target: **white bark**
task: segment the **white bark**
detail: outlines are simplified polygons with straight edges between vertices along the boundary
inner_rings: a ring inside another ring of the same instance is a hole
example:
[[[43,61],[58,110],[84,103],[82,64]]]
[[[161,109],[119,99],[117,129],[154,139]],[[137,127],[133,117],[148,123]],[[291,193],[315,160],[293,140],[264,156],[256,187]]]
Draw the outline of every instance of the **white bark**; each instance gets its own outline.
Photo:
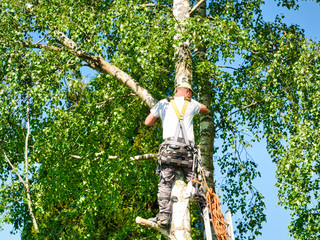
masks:
[[[182,82],[187,82],[192,85],[192,61],[189,42],[188,41],[184,42],[180,42],[179,40],[183,34],[184,28],[190,16],[190,0],[174,0],[173,5],[173,14],[177,22],[175,27],[177,32],[174,38],[178,43],[174,46],[175,50],[175,84]]]
[[[26,125],[27,131],[25,139],[25,147],[24,151],[25,163],[25,170],[24,168],[25,173],[24,188],[25,186],[27,197],[27,202],[29,211],[33,224],[34,228],[37,233],[38,229],[39,231],[36,219],[33,212],[31,197],[30,192],[29,181],[28,177],[29,163],[28,153],[29,147],[28,145],[30,133],[30,119],[29,114],[30,110],[29,105],[29,96],[27,92],[26,111]]]
[[[25,182],[22,177],[21,175],[11,162],[6,154],[7,153],[3,150],[2,150],[4,154],[4,156],[6,160],[11,167],[14,172],[15,172],[19,179],[23,184],[25,187]]]
[[[176,40],[175,51],[175,83],[176,85],[181,82],[187,82],[192,85],[192,62],[191,53],[190,49],[189,42],[184,42],[180,41],[182,35],[186,24],[190,16],[190,0],[173,0],[173,14],[177,22],[175,27],[177,33],[174,38]],[[186,195],[187,186],[184,181],[184,177],[181,171],[177,171],[176,174],[172,189],[172,197],[177,199],[177,201],[173,202],[172,209],[172,215],[170,233],[170,239],[177,240],[184,240],[191,239],[190,211],[189,210],[189,199]]]
[[[171,195],[173,199],[177,199],[177,201],[174,201],[172,205],[172,216],[170,232],[170,239],[175,240],[187,240],[191,239],[191,228],[190,221],[189,200],[189,196],[186,195],[187,185],[184,181],[184,177],[182,171],[180,170],[176,172],[175,180],[173,184],[172,193]]]

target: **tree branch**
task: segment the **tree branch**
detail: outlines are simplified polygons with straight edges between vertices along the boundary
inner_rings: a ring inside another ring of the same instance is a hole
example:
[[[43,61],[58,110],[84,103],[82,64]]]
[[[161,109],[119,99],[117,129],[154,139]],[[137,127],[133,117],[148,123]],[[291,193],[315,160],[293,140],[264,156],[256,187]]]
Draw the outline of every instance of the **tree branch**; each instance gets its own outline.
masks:
[[[37,222],[33,212],[32,206],[32,202],[31,200],[29,184],[28,173],[29,164],[28,153],[29,148],[28,143],[29,138],[30,134],[30,115],[29,117],[30,110],[29,103],[30,105],[29,99],[29,95],[27,91],[26,111],[26,119],[27,131],[25,139],[25,148],[24,152],[25,162],[25,167],[24,172],[25,170],[25,186],[26,190],[28,207],[29,211],[33,224],[35,230],[37,233],[39,229],[38,228]]]
[[[44,40],[47,36],[51,34],[52,31],[49,31],[43,38],[39,40],[36,44],[38,44]]]
[[[190,15],[204,2],[206,1],[204,0],[200,0],[190,11]]]
[[[154,158],[156,158],[158,154],[154,153],[150,154],[147,154],[139,155],[132,157],[130,157],[130,160],[134,161],[135,160],[144,160]],[[76,158],[78,159],[82,158],[82,157],[74,155],[70,155],[70,157]],[[116,159],[119,157],[117,156],[109,156],[108,159]]]
[[[77,44],[61,32],[57,31],[53,31],[54,34],[56,32],[55,36],[62,45],[68,49],[68,51],[72,53],[87,63],[89,67],[102,73],[104,73],[112,76],[120,82],[128,87],[144,102],[145,102],[148,107],[151,108],[156,104],[156,100],[153,97],[148,90],[143,87],[134,79],[128,74],[117,67],[107,62],[100,56],[96,57],[91,55],[80,48],[79,48]],[[57,47],[45,45],[37,43],[32,43],[20,42],[20,45],[30,48],[36,48],[55,51],[60,52],[65,51],[64,49]]]
[[[4,150],[2,150],[4,154],[4,156],[6,160],[11,167],[14,172],[15,172],[19,179],[25,187],[25,182],[20,174],[11,162],[6,154]]]
[[[76,43],[69,38],[61,32],[56,31],[56,37],[60,43],[64,46],[71,52],[77,56],[82,60],[88,63],[90,67],[98,71],[112,76],[120,82],[128,87],[140,98],[146,103],[149,108],[151,108],[155,105],[156,101],[148,91],[148,90],[140,86],[138,82],[129,75],[117,67],[105,61],[102,57],[98,56],[99,57],[93,56],[79,48]]]
[[[236,71],[240,71],[241,72],[238,68],[236,68],[229,66],[223,66],[217,65],[217,67],[222,68],[228,68]]]
[[[160,227],[159,225],[153,222],[147,220],[138,216],[136,219],[136,223],[142,226],[150,227],[156,230],[161,233],[168,239],[170,239],[169,234],[169,233],[168,229]]]
[[[139,6],[144,7],[161,7],[166,8],[170,10],[172,13],[172,8],[168,7],[168,6],[156,4],[149,3],[147,4],[143,4]]]
[[[52,50],[56,52],[62,52],[63,50],[63,49],[56,47],[45,45],[37,43],[32,43],[20,42],[20,46],[21,45],[28,48],[36,48],[48,50]]]
[[[223,118],[226,119],[230,117],[230,116],[238,112],[250,107],[262,102],[264,101],[262,99],[261,101],[257,101],[253,102],[252,103],[237,110],[231,113],[225,117]]]
[[[157,158],[158,154],[145,154],[143,155],[139,155],[132,157],[130,157],[130,160],[144,160],[152,158]]]

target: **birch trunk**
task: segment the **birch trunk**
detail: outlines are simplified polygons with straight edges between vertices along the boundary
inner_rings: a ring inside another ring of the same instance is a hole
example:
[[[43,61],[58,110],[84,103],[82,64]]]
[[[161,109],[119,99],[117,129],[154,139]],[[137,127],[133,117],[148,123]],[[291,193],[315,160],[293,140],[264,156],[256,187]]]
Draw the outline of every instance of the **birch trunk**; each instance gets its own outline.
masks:
[[[189,42],[181,42],[180,40],[184,30],[184,28],[190,16],[190,0],[173,0],[173,15],[177,22],[175,26],[176,34],[174,38],[176,42],[174,46],[175,52],[175,84],[177,85],[178,83],[185,82],[192,84],[192,60],[191,55],[190,46]]]
[[[205,170],[210,172],[210,176],[207,180],[209,187],[214,187],[213,176],[213,157],[214,149],[213,145],[214,141],[214,133],[213,116],[212,109],[210,108],[212,97],[209,79],[206,74],[202,73],[196,75],[199,81],[199,101],[208,107],[208,114],[200,116],[200,141],[201,157],[203,166]],[[206,60],[206,48],[205,44],[200,42],[195,50],[196,59],[199,63]],[[202,17],[206,17],[206,1],[202,1],[197,2],[201,4],[198,7],[194,13]],[[212,225],[206,227],[211,229],[211,234],[213,235],[207,237],[207,239],[217,240],[217,235],[216,237],[215,231]]]
[[[187,82],[192,85],[192,62],[190,49],[189,42],[182,42],[179,40],[183,34],[184,28],[190,16],[190,0],[173,0],[173,14],[177,22],[175,26],[177,34],[174,36],[175,42],[174,49],[175,47],[175,84],[183,82]],[[181,171],[177,171],[176,174],[172,189],[172,197],[178,200],[173,202],[172,209],[172,215],[170,233],[170,239],[177,240],[186,240],[191,239],[190,210],[189,212],[189,199],[184,197],[186,193],[187,184],[184,181],[184,177]]]
[[[201,73],[196,76],[199,78],[199,101],[208,107],[208,114],[200,116],[200,138],[201,156],[202,162],[204,169],[210,172],[210,176],[207,180],[207,182],[210,187],[214,187],[213,180],[213,158],[214,146],[213,148],[214,140],[214,130],[213,113],[210,107],[211,101],[213,97],[211,93],[210,82],[206,74]],[[205,61],[206,47],[204,43],[200,43],[195,50],[196,59],[199,62]],[[203,17],[206,17],[206,1],[202,1],[199,7],[195,10],[195,14],[197,14]]]
[[[191,239],[191,231],[190,218],[189,203],[189,199],[186,194],[187,185],[184,180],[184,176],[181,170],[178,170],[176,173],[175,179],[173,183],[173,186],[171,195],[173,199],[177,199],[172,203],[172,220],[170,229],[170,233],[169,237],[173,240],[187,240]]]

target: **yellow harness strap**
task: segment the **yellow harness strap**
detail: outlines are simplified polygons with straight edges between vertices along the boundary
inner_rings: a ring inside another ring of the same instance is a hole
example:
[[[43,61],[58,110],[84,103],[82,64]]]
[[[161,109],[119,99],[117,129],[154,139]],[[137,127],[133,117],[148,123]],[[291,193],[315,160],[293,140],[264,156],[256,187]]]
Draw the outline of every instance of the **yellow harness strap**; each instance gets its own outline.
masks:
[[[183,120],[184,115],[188,104],[191,100],[190,98],[185,97],[185,99],[183,107],[181,113],[180,113],[176,104],[173,97],[168,97],[168,100],[172,105],[179,120]]]

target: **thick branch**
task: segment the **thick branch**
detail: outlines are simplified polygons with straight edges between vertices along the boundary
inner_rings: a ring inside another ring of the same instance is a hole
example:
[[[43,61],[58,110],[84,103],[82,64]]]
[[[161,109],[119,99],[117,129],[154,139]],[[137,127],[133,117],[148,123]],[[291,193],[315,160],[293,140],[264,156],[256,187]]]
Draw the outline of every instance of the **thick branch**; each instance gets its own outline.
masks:
[[[169,234],[169,233],[168,229],[164,228],[162,228],[157,224],[153,222],[147,220],[138,216],[136,219],[136,223],[142,226],[150,227],[156,230],[161,233],[168,239],[170,239]]]
[[[77,44],[61,32],[55,31],[57,32],[56,36],[61,44],[68,48],[68,50],[77,56],[82,60],[88,63],[90,67],[100,72],[108,74],[112,76],[122,83],[128,87],[139,97],[146,103],[149,108],[151,108],[155,105],[156,101],[148,91],[148,90],[140,86],[138,82],[129,75],[117,67],[107,62],[101,57],[92,56],[78,47]]]
[[[128,74],[123,71],[117,67],[107,62],[101,57],[93,56],[79,48],[75,42],[70,39],[64,34],[62,32],[54,31],[57,32],[56,36],[60,43],[68,49],[68,51],[72,53],[87,63],[89,67],[102,73],[104,73],[112,76],[122,83],[128,87],[140,98],[145,102],[148,107],[151,108],[155,105],[156,101],[148,91],[148,90],[139,85],[139,83]],[[31,43],[21,42],[20,44],[25,47],[42,49],[55,51],[60,52],[64,51],[62,48],[35,43]]]
[[[192,59],[189,41],[181,41],[182,34],[185,30],[184,29],[189,19],[190,15],[189,11],[190,7],[190,1],[184,0],[174,0],[173,3],[173,15],[176,21],[175,28],[177,32],[173,38],[178,42],[173,45],[175,51],[174,55],[175,61],[175,85],[185,82],[192,84]]]

